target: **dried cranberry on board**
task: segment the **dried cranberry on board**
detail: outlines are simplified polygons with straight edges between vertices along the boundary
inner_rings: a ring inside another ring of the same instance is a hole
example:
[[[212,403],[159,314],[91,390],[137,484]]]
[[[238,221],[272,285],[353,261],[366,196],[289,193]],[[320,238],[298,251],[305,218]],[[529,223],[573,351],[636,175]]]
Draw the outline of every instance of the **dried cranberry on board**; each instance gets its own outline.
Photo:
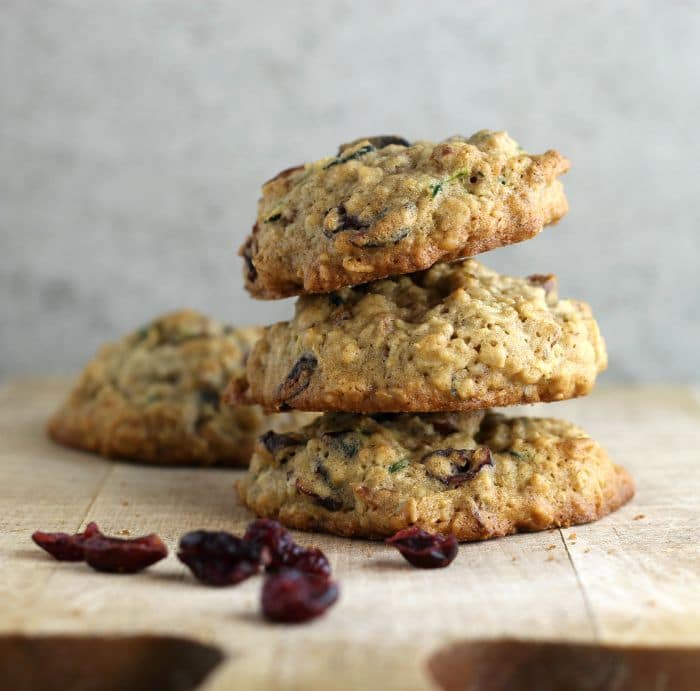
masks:
[[[188,566],[196,578],[205,584],[217,586],[234,585],[257,573],[260,565],[260,550],[253,545],[238,537],[224,531],[215,531],[197,530],[186,534],[181,539],[179,544],[178,559]]]
[[[72,535],[62,532],[48,533],[40,531],[33,532],[32,540],[40,547],[46,551],[59,561],[84,561],[84,543],[86,539],[102,534],[95,522],[90,522],[87,526],[84,532]]]
[[[412,565],[419,568],[441,568],[449,565],[457,555],[458,544],[454,535],[431,534],[416,526],[399,531],[385,542],[397,548],[404,558]]]
[[[260,562],[266,566],[278,566],[284,564],[284,556],[296,546],[290,533],[277,521],[262,518],[250,523],[244,535],[243,540],[258,552]]]
[[[319,548],[305,548],[296,544],[284,554],[281,566],[283,568],[291,568],[304,573],[321,577],[330,578],[331,574],[331,566],[325,554]],[[270,566],[267,570],[272,570],[280,567]]]
[[[168,553],[167,547],[157,535],[153,534],[131,539],[125,539],[106,536],[99,534],[88,538],[83,542],[85,562],[97,571],[112,573],[136,573],[165,558]]]
[[[337,584],[327,578],[291,569],[283,568],[266,576],[261,595],[262,612],[265,618],[272,622],[301,623],[317,617],[324,613],[339,598],[339,589]]]
[[[243,539],[258,552],[261,563],[270,571],[286,567],[321,576],[330,577],[331,573],[330,563],[324,553],[319,548],[306,548],[295,543],[291,535],[279,522],[269,519],[257,519],[248,526]]]

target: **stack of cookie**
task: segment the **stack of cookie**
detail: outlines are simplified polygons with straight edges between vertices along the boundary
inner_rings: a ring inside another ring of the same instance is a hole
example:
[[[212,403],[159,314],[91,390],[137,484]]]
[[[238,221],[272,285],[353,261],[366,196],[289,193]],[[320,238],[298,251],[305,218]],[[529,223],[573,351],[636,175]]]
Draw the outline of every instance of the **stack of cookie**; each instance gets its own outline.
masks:
[[[258,439],[247,475],[237,484],[242,501],[258,515],[277,518],[289,527],[360,537],[382,537],[412,525],[470,540],[591,521],[617,509],[633,495],[633,482],[625,470],[613,464],[601,447],[576,426],[561,420],[508,416],[490,411],[490,407],[566,399],[588,393],[607,360],[603,341],[587,304],[558,298],[555,276],[535,275],[522,279],[500,275],[467,257],[500,246],[529,239],[564,215],[568,206],[558,176],[569,168],[560,153],[528,154],[504,132],[481,131],[469,138],[454,137],[438,144],[408,141],[396,136],[366,138],[341,146],[336,156],[283,171],[264,185],[257,222],[243,248],[249,293],[263,299],[300,295],[292,320],[267,327],[248,357],[246,378],[231,382],[228,401],[260,404],[270,410],[320,411],[324,414],[296,432],[267,433]]]

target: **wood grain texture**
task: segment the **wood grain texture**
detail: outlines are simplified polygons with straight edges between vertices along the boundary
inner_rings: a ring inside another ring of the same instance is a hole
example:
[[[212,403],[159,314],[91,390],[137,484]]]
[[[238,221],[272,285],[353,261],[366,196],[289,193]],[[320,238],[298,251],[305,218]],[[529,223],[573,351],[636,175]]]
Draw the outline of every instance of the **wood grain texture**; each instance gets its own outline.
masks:
[[[107,576],[79,564],[57,563],[32,545],[29,534],[35,529],[75,531],[95,519],[108,534],[159,533],[173,551],[180,535],[193,528],[223,528],[240,533],[252,516],[238,504],[232,486],[240,471],[155,468],[109,461],[52,445],[43,434],[43,423],[67,389],[63,381],[39,380],[10,383],[0,390],[0,621],[0,633],[136,634],[157,633],[182,636],[219,646],[228,657],[202,688],[352,689],[365,685],[387,689],[435,688],[424,665],[431,652],[457,640],[511,637],[542,640],[669,645],[700,645],[700,553],[698,542],[700,475],[700,395],[687,389],[600,389],[588,398],[526,409],[528,413],[561,416],[581,425],[636,477],[638,496],[618,512],[594,524],[464,545],[452,567],[435,572],[414,570],[384,544],[297,533],[300,543],[317,545],[327,553],[342,587],[341,600],[326,616],[304,627],[266,625],[259,617],[260,579],[251,579],[235,588],[213,589],[197,585],[173,555],[140,576]]]

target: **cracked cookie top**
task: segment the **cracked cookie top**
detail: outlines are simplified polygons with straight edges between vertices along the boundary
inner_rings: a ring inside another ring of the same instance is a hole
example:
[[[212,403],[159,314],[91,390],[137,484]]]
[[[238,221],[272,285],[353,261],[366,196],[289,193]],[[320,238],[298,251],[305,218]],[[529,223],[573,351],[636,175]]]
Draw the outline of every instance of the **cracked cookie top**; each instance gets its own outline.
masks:
[[[588,304],[558,298],[555,275],[541,275],[519,278],[498,274],[470,258],[449,264],[438,264],[425,271],[393,277],[323,295],[303,296],[297,302],[293,319],[267,327],[248,358],[246,382],[230,387],[232,398],[258,403],[270,409],[365,412],[421,412],[473,409],[570,398],[587,393],[608,362],[604,343]]]
[[[472,413],[395,414],[365,415],[329,412],[294,434],[264,434],[257,443],[248,474],[237,484],[243,502],[259,515],[277,518],[290,527],[364,537],[383,537],[414,524],[430,531],[454,534],[460,540],[483,539],[525,530],[538,530],[594,520],[617,508],[634,494],[632,479],[622,468],[613,464],[603,449],[581,429],[563,420],[507,416],[479,410]]]
[[[425,141],[411,143],[398,136],[368,137],[341,146],[336,155],[282,171],[263,186],[256,223],[241,251],[245,261],[246,287],[254,297],[269,299],[308,293],[322,293],[395,275],[425,269],[437,262],[470,256],[532,237],[567,213],[567,202],[558,176],[569,169],[569,161],[556,151],[530,155],[505,133],[483,130],[468,138],[453,137],[437,144]]]

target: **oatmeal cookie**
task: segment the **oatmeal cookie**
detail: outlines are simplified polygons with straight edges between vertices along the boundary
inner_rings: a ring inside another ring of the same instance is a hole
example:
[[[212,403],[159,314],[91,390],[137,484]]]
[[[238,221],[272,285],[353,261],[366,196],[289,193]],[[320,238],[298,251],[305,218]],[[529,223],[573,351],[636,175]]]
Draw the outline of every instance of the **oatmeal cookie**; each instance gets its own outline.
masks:
[[[253,349],[247,363],[247,381],[235,380],[229,390],[230,400],[258,403],[269,409],[363,412],[422,412],[475,409],[524,403],[566,399],[588,393],[607,362],[604,343],[587,304],[558,298],[554,275],[534,275],[524,280],[499,274],[470,259],[450,264],[438,264],[423,272],[399,276],[323,295],[303,296],[297,301],[294,319],[268,327]]]
[[[415,524],[431,532],[453,534],[461,541],[479,540],[519,532],[569,526],[595,520],[619,508],[634,495],[634,484],[627,471],[611,462],[604,450],[580,429],[563,420],[506,416],[479,410],[471,413],[396,414],[367,416],[344,413],[327,413],[296,433],[264,434],[257,443],[247,475],[236,484],[243,503],[259,516],[276,518],[291,528],[378,539]]]
[[[322,293],[395,275],[423,270],[436,263],[469,256],[536,236],[545,225],[558,221],[568,209],[559,175],[569,170],[569,161],[554,150],[537,155],[527,153],[505,133],[483,130],[468,138],[454,137],[437,144],[421,140],[412,144],[397,136],[369,137],[341,146],[337,155],[283,171],[263,186],[256,224],[241,250],[245,263],[246,286],[254,297],[269,299],[309,293]]]
[[[48,423],[48,433],[58,443],[108,456],[159,464],[226,465],[247,465],[256,437],[271,426],[279,432],[314,419],[298,413],[267,416],[256,406],[226,406],[221,400],[222,391],[231,376],[241,376],[248,351],[262,330],[256,327],[238,329],[222,324],[194,311],[184,310],[160,318],[116,343],[106,344],[86,367],[68,398]]]

